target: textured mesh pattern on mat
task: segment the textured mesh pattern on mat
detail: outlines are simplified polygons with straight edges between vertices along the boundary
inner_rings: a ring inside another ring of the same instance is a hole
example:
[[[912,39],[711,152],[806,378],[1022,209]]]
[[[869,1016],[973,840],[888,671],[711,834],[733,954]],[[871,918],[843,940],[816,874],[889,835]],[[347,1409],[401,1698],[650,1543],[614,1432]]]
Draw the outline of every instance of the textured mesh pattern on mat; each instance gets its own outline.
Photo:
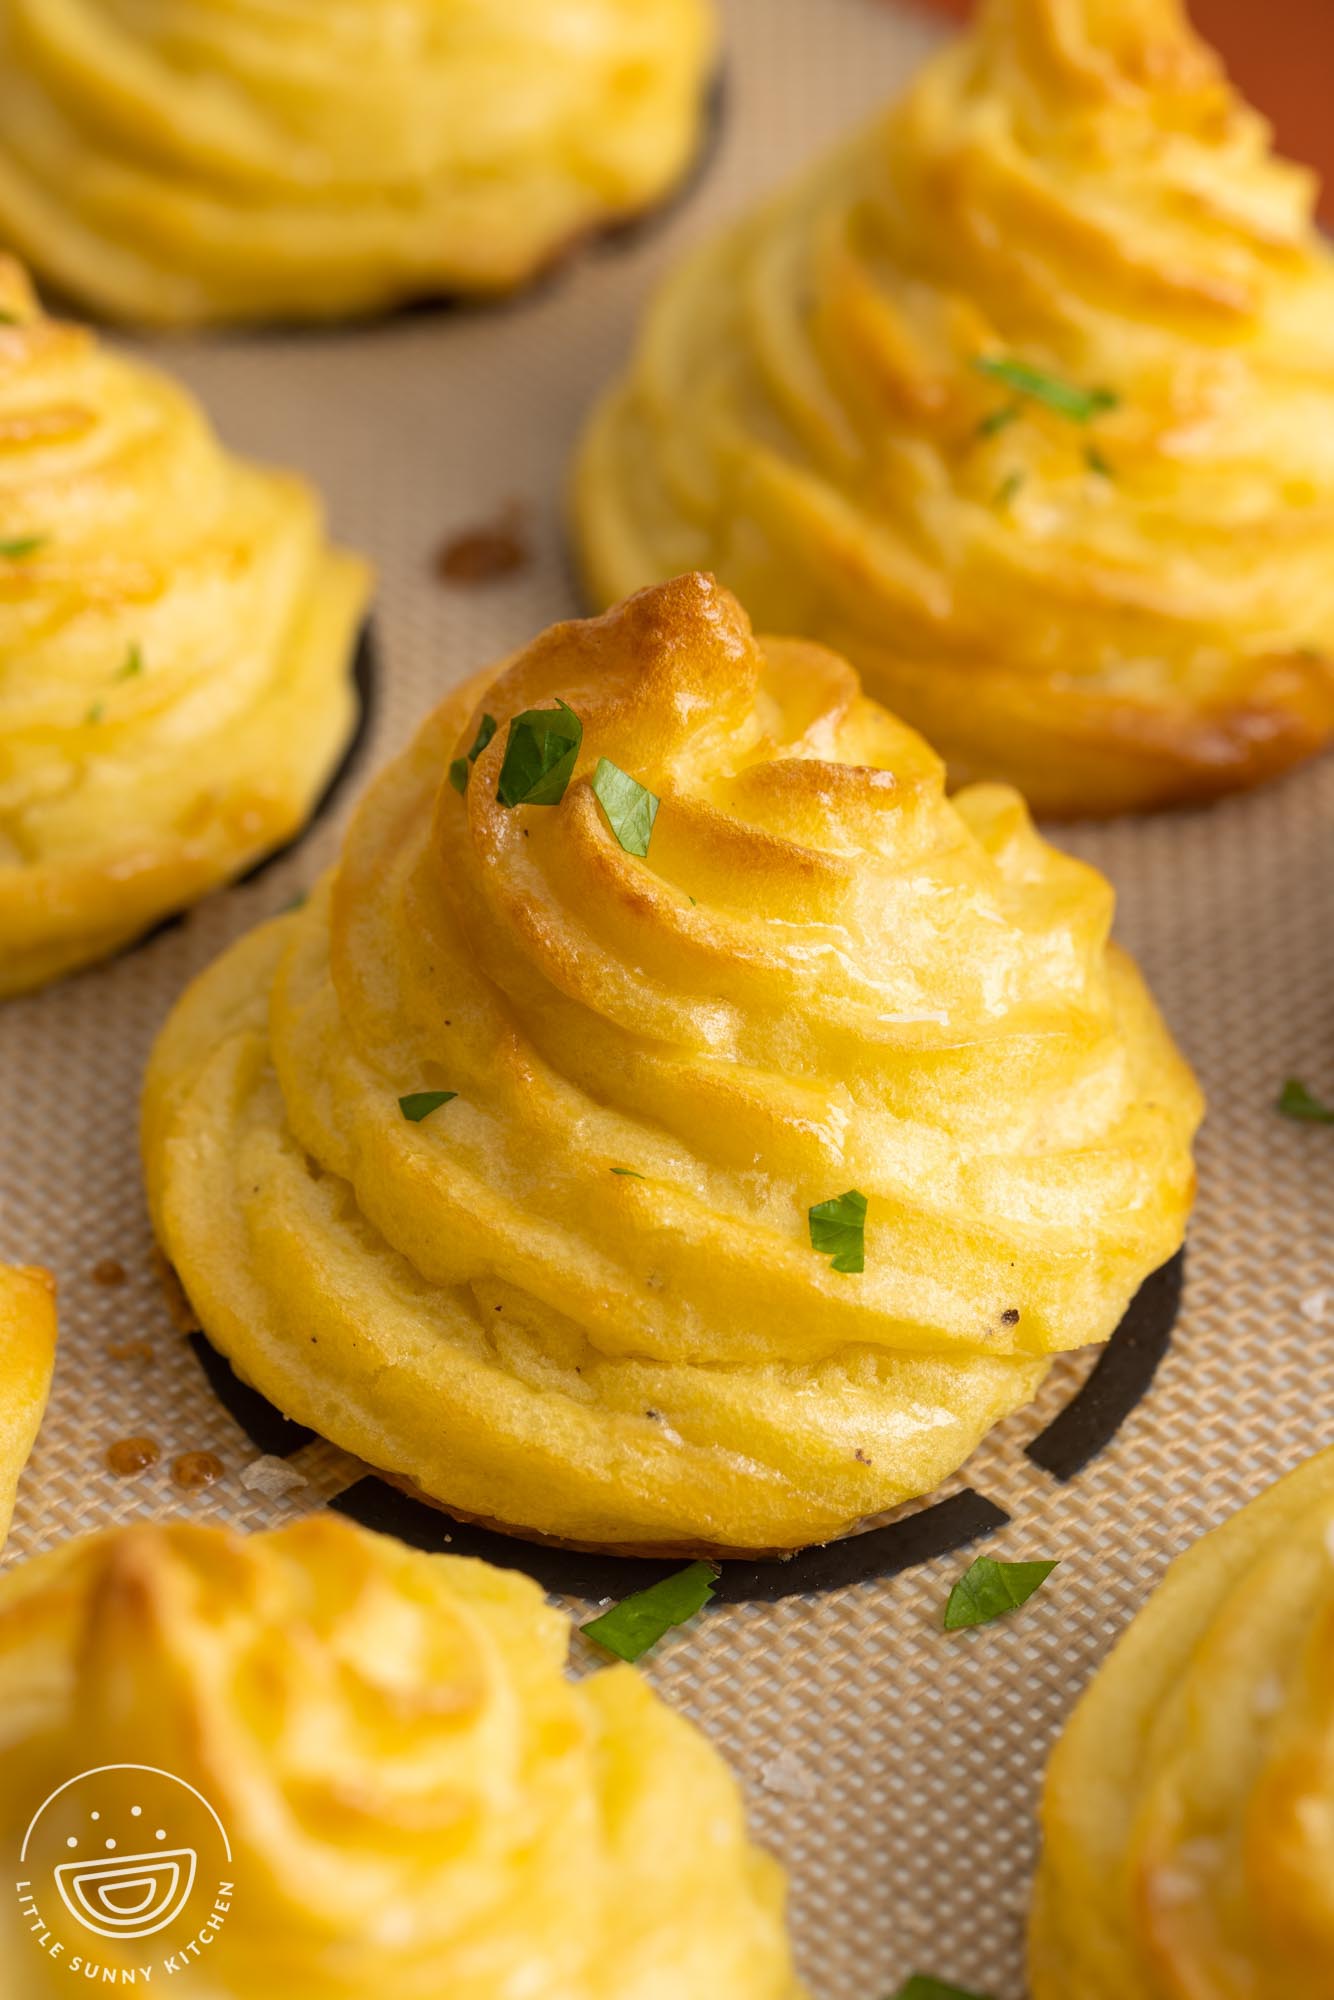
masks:
[[[792,1869],[798,1940],[817,2000],[879,2000],[911,1969],[932,1970],[1006,2000],[1023,1993],[1021,1934],[1034,1850],[1033,1816],[1044,1753],[1073,1699],[1168,1560],[1184,1544],[1334,1436],[1334,1132],[1285,1123],[1270,1108],[1285,1073],[1334,1090],[1334,761],[1257,796],[1182,818],[1060,835],[1115,878],[1122,936],[1139,957],[1211,1098],[1183,1316],[1156,1385],[1100,1459],[1064,1488],[1026,1461],[1021,1447],[1069,1395],[1089,1360],[1060,1364],[1039,1404],[992,1437],[962,1477],[1015,1514],[990,1553],[1064,1558],[1047,1590],[1012,1621],[948,1639],[937,1627],[957,1557],[813,1601],[722,1607],[669,1639],[648,1662],[655,1683],[713,1733],[746,1781],[759,1832]],[[379,563],[380,702],[362,775],[398,747],[446,686],[575,608],[562,547],[558,498],[580,417],[626,351],[647,284],[671,257],[901,86],[932,32],[881,0],[727,0],[731,76],[721,149],[703,185],[668,219],[592,256],[534,299],[503,311],[414,313],[374,329],[161,345],[237,448],[300,466],[325,486],[338,535]],[[63,1345],[52,1411],[20,1503],[9,1561],[98,1524],[172,1512],[259,1528],[336,1494],[359,1470],[322,1443],[296,1455],[307,1484],[285,1499],[266,1499],[241,1482],[256,1453],[215,1400],[161,1300],[141,1201],[135,1137],[137,1081],[152,1035],[182,984],[238,933],[285,903],[333,857],[350,793],[297,852],[115,964],[0,1011],[0,1255],[48,1263],[61,1277]],[[496,517],[510,499],[527,503],[535,558],[524,571],[473,591],[446,587],[433,573],[441,542]],[[117,1482],[103,1467],[108,1446],[137,1432],[159,1441],[162,1464],[139,1479]],[[170,1462],[197,1449],[215,1451],[226,1472],[206,1493],[177,1493]],[[125,1264],[129,1282],[109,1290],[88,1275],[107,1256]]]

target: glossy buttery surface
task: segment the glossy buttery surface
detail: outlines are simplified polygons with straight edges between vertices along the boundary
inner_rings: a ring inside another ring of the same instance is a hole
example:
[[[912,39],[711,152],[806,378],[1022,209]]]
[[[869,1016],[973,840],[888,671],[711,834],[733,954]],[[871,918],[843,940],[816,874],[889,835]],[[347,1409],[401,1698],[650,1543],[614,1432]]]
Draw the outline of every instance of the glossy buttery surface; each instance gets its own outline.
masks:
[[[716,570],[765,628],[809,634],[847,654],[876,693],[947,754],[954,778],[1006,777],[1043,813],[1095,815],[1199,799],[1264,780],[1322,747],[1334,729],[1334,262],[1313,224],[1311,177],[1271,157],[1264,123],[1239,102],[1174,0],[987,0],[973,29],[932,63],[901,105],[681,267],[652,307],[629,372],[595,415],[578,466],[575,515],[587,585],[599,603],[689,566]],[[1083,422],[978,372],[978,360],[1017,358],[1064,386],[1120,399]]]
[[[325,1515],[251,1538],[178,1524],[129,1527],[79,1539],[8,1573],[0,1584],[0,1834],[14,1850],[36,1806],[75,1774],[128,1763],[167,1772],[202,1795],[230,1839],[231,1908],[202,1961],[182,1963],[205,2000],[362,2000],[379,1991],[403,2000],[538,2000],[801,2000],[785,1938],[781,1871],[749,1843],[737,1784],[702,1736],[621,1665],[574,1683],[564,1675],[569,1626],[528,1579],[462,1559],[424,1555]],[[113,1971],[151,1964],[155,1986],[180,1929],[131,1944],[78,1932],[39,1882],[67,1941],[63,1963],[37,1949],[11,1896],[0,1911],[0,1977],[7,2000],[41,2000],[71,1989],[71,1952]],[[112,1825],[143,1780],[131,1772],[103,1780],[104,1821]],[[166,1829],[179,1839],[189,1824],[178,1810]]]
[[[12,1516],[18,1481],[33,1447],[45,1409],[52,1377],[56,1343],[55,1283],[45,1270],[0,1265],[0,1547],[2,1551]]]
[[[1334,1453],[1325,1451],[1180,1558],[1086,1695],[1052,1760],[1044,1810],[1045,1847],[1030,1942],[1033,2000],[1328,2000],[1334,1989]]]
[[[123,358],[85,329],[44,316],[17,267],[0,258],[0,996],[24,990],[105,955],[289,838],[300,828],[344,747],[356,717],[350,664],[370,579],[361,561],[327,546],[320,501],[302,479],[256,466],[225,453],[197,404],[165,374]]]
[[[662,199],[686,168],[699,141],[716,45],[710,0],[146,0],[0,0],[0,234],[67,293],[104,314],[162,324],[325,317],[375,310],[424,293],[505,291],[530,278],[578,236]]]
[[[764,1548],[809,1544],[939,1483],[998,1419],[1031,1397],[1053,1352],[1108,1338],[1141,1280],[1179,1247],[1194,1188],[1190,1146],[1200,1098],[1132,964],[1107,940],[1113,893],[1100,875],[1042,843],[1015,793],[988,786],[946,801],[941,763],[923,741],[866,698],[847,664],[808,643],[754,639],[735,599],[697,575],[646,592],[601,620],[555,626],[484,682],[451,696],[369,793],[334,876],[307,906],[244,939],[188,990],[157,1045],[146,1086],[143,1144],[156,1229],[213,1341],[281,1408],[460,1511],[592,1544]],[[511,716],[561,696],[584,720],[583,755],[559,806],[503,808],[496,788]],[[662,798],[647,861],[621,851],[589,784],[604,755]],[[810,1247],[807,1209],[854,1186],[869,1198],[864,1275],[839,1274]],[[446,776],[487,712],[500,724],[461,797]],[[405,1120],[397,1099],[424,1089],[459,1093],[420,1124]]]

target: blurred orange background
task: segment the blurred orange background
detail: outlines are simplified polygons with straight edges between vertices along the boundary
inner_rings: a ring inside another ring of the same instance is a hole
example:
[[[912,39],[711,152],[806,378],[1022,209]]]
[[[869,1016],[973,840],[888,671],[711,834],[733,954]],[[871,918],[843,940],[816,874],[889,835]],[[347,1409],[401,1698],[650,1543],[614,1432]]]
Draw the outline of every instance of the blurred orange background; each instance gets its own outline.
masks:
[[[1334,0],[1191,0],[1190,13],[1201,33],[1223,52],[1231,72],[1247,95],[1276,125],[1283,152],[1318,168],[1325,181],[1324,216],[1334,219]],[[963,19],[972,9],[973,0],[918,0],[921,4]]]

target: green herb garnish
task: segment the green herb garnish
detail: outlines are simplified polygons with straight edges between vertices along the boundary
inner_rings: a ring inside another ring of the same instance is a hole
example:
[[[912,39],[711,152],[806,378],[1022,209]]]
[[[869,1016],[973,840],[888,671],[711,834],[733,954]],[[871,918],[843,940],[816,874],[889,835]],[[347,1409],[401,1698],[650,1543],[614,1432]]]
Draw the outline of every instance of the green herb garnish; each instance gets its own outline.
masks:
[[[986,2000],[986,1996],[979,1995],[972,1991],[928,1975],[913,1974],[899,1990],[893,2000]]]
[[[1000,407],[981,419],[976,427],[975,435],[981,439],[988,439],[1002,432],[1019,419],[1021,412],[1018,404],[1009,404]]]
[[[599,760],[592,781],[592,788],[602,807],[612,831],[623,850],[635,856],[646,858],[660,799],[617,765],[604,757]]]
[[[453,760],[449,768],[449,777],[454,789],[462,795],[466,789],[470,768],[490,742],[497,728],[496,719],[489,714],[483,714],[473,744],[465,756]]]
[[[1095,446],[1088,446],[1085,455],[1086,463],[1090,471],[1099,476],[1110,480],[1115,477],[1113,468],[1102,452]]]
[[[422,1091],[402,1097],[398,1100],[400,1110],[404,1118],[412,1122],[419,1123],[446,1103],[453,1100],[459,1093],[452,1091]]]
[[[944,1629],[950,1631],[984,1625],[1017,1609],[1038,1591],[1059,1564],[1055,1561],[1009,1563],[979,1556],[953,1586],[944,1615]]]
[[[31,535],[4,539],[0,540],[0,557],[17,560],[27,557],[43,547],[49,538],[42,534]]]
[[[1021,469],[1010,473],[997,490],[994,503],[999,508],[1006,508],[1017,494],[1025,482],[1025,474]]]
[[[1275,1106],[1280,1114],[1295,1121],[1334,1125],[1334,1110],[1315,1097],[1300,1079],[1290,1078],[1285,1083]]]
[[[584,1633],[608,1651],[627,1662],[636,1662],[663,1638],[667,1631],[692,1619],[713,1598],[719,1569],[709,1562],[696,1562],[662,1581],[623,1600],[606,1613],[581,1627]]]
[[[1001,382],[1017,394],[1041,403],[1053,411],[1078,423],[1087,424],[1096,417],[1119,406],[1120,398],[1114,391],[1103,387],[1086,390],[1016,359],[1005,357],[977,356],[973,361],[974,368],[989,379]]]
[[[93,703],[87,711],[84,720],[86,725],[92,725],[100,723],[105,717],[105,703],[99,700]]]
[[[839,1197],[813,1206],[808,1212],[811,1246],[817,1253],[832,1256],[832,1270],[855,1275],[864,1271],[864,1228],[868,1205],[867,1198],[857,1190],[850,1190]]]
[[[144,670],[144,662],[141,648],[137,642],[133,642],[129,647],[126,657],[114,676],[117,682],[129,680],[142,674]]]
[[[562,699],[554,709],[529,709],[511,719],[498,786],[498,800],[508,808],[524,804],[551,806],[560,802],[572,776],[582,742],[582,722]]]
[[[609,1169],[615,1175],[642,1179],[646,1178],[643,1174],[631,1169],[621,1166],[614,1166]]]

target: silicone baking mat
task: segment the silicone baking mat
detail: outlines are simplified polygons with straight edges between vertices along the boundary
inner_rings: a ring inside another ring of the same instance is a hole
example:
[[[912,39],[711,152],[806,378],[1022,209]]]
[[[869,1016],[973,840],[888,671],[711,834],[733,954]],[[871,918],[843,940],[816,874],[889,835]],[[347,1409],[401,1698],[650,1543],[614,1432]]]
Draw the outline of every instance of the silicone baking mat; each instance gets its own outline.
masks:
[[[1078,1692],[1175,1551],[1334,1435],[1334,1132],[1284,1122],[1271,1107],[1287,1073],[1334,1091],[1334,762],[1206,813],[1059,835],[1112,874],[1120,893],[1120,935],[1140,957],[1211,1099],[1182,1315],[1155,1382],[1099,1457],[1064,1484],[1023,1454],[1088,1371],[1088,1360],[1058,1366],[1038,1406],[999,1430],[947,1492],[971,1485],[1014,1517],[987,1546],[995,1554],[1062,1559],[1048,1589],[1008,1622],[946,1637],[939,1618],[960,1554],[826,1595],[722,1605],[666,1640],[647,1664],[660,1689],[709,1729],[744,1779],[759,1833],[790,1866],[798,1947],[817,2000],[879,2000],[916,1968],[1008,2000],[1023,1994],[1022,1927],[1035,1846],[1034,1811],[1046,1749]],[[336,1496],[364,1471],[321,1442],[304,1445],[290,1461],[306,1482],[285,1495],[266,1494],[257,1450],[217,1399],[162,1299],[141,1199],[136,1144],[137,1083],[152,1036],[181,986],[233,937],[286,903],[330,861],[359,779],[402,744],[425,709],[454,681],[576,608],[561,537],[561,485],[582,412],[625,353],[651,280],[675,255],[900,88],[939,30],[882,0],[725,0],[730,52],[723,133],[706,177],[670,216],[587,257],[536,297],[504,310],[417,312],[369,329],[159,345],[238,448],[301,466],[324,485],[338,533],[377,559],[378,700],[359,775],[297,851],[111,965],[0,1010],[0,1256],[47,1263],[61,1279],[62,1347],[52,1410],[22,1494],[8,1561],[98,1524],[173,1513],[261,1528]],[[532,560],[509,576],[469,588],[445,584],[435,568],[442,543],[498,517],[511,501],[525,508]],[[111,1476],[106,1451],[133,1434],[153,1437],[162,1460],[136,1479]],[[177,1490],[172,1462],[195,1450],[216,1453],[224,1475],[203,1492]],[[124,1266],[124,1284],[94,1280],[103,1259]]]

